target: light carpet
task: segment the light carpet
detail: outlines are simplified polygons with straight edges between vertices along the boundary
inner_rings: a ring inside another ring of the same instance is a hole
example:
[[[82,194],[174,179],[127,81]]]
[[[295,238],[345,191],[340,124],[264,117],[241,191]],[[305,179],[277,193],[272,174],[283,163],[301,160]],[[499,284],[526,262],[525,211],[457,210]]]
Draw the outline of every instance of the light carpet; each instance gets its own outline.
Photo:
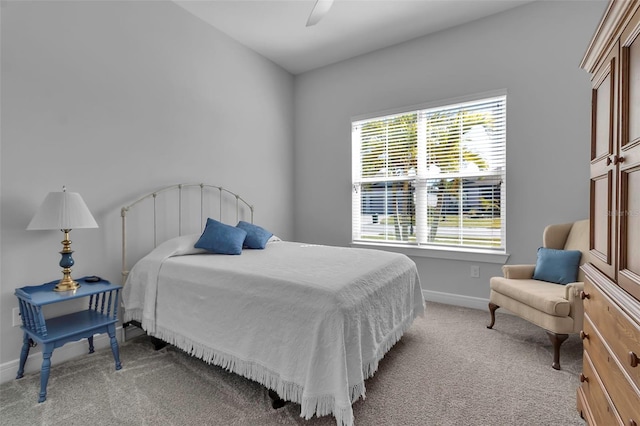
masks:
[[[572,335],[561,347],[561,372],[551,368],[552,348],[544,331],[519,318],[497,311],[494,330],[486,329],[490,314],[485,311],[428,302],[426,316],[417,320],[380,363],[378,372],[366,382],[366,399],[358,401],[353,405],[356,425],[492,425],[585,425],[576,410],[576,391],[582,364],[582,345],[577,335]],[[156,352],[145,335],[120,345],[122,370],[115,371],[111,350],[107,349],[52,367],[46,402],[38,404],[39,373],[0,385],[0,425],[7,425],[234,425],[259,426],[266,425],[335,425],[335,419],[329,416],[307,420],[299,417],[300,405],[289,403],[279,410],[273,410],[267,392],[261,385],[189,356],[171,346]]]

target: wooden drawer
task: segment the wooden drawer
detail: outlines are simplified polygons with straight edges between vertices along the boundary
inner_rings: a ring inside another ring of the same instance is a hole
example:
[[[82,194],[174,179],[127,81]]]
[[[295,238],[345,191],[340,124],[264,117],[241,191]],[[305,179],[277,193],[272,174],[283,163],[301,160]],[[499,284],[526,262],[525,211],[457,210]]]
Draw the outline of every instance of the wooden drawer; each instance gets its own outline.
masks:
[[[618,363],[608,350],[596,328],[587,313],[584,318],[583,335],[583,342],[585,353],[589,355],[589,358],[602,383],[607,390],[610,397],[620,417],[627,424],[631,425],[636,424],[640,421],[638,401],[640,401],[638,392],[629,380],[627,375],[623,371]]]
[[[624,425],[616,411],[613,404],[605,390],[603,383],[595,372],[595,370],[587,351],[585,350],[583,360],[583,372],[580,378],[581,382],[581,389],[588,405],[589,412],[585,419],[589,421],[592,426],[605,425],[611,426],[618,425]]]
[[[595,285],[591,281],[588,275],[585,280],[585,293],[588,297],[584,299],[584,308],[593,324],[597,324],[597,329],[610,351],[616,358],[634,385],[636,392],[640,393],[640,360],[640,325],[619,308],[616,304]],[[640,413],[640,405],[636,399],[637,409]],[[640,417],[636,422],[640,423]]]

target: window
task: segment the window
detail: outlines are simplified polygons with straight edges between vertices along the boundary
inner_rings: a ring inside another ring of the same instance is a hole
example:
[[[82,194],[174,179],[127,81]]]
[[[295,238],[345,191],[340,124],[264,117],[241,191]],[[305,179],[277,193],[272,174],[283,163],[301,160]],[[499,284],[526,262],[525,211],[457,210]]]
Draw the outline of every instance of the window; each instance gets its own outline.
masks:
[[[353,175],[352,206],[352,241],[422,247],[451,247],[505,251],[505,171],[506,127],[506,95],[495,96],[452,104],[425,107],[420,109],[360,120],[352,122]]]

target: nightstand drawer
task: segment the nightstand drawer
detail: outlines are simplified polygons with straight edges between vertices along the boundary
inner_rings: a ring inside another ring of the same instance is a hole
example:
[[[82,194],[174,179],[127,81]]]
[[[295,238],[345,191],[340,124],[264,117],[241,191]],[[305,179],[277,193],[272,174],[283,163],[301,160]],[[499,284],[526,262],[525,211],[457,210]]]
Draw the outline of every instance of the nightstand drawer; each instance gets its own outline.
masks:
[[[585,312],[587,312],[593,324],[598,324],[599,335],[606,336],[606,344],[634,384],[636,389],[640,389],[640,352],[640,325],[634,321],[625,313],[606,295],[593,285],[587,277],[585,281],[585,291],[590,297],[584,300]],[[635,421],[640,423],[640,418]],[[640,406],[636,409],[640,412]]]

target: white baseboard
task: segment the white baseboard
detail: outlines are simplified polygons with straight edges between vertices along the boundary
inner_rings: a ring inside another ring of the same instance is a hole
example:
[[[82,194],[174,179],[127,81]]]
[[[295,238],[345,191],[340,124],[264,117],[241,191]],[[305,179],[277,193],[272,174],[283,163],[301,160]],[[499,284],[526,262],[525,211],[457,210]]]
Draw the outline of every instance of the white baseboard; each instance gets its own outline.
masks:
[[[448,293],[426,290],[422,289],[422,293],[425,300],[428,301],[445,304],[470,308],[484,310],[488,310],[489,299],[480,298]]]
[[[55,368],[57,364],[80,357],[88,353],[88,344],[86,338],[82,340],[68,343],[54,350],[51,359],[51,368]],[[42,355],[41,348],[32,348],[26,362],[24,374],[40,372],[42,364]],[[8,382],[15,379],[19,366],[19,358],[2,364],[0,364],[0,383]],[[94,350],[110,348],[110,340],[107,334],[101,334],[94,337]],[[122,342],[122,327],[116,328],[116,336],[119,342]],[[21,349],[21,345],[16,348],[16,353],[19,355]]]

